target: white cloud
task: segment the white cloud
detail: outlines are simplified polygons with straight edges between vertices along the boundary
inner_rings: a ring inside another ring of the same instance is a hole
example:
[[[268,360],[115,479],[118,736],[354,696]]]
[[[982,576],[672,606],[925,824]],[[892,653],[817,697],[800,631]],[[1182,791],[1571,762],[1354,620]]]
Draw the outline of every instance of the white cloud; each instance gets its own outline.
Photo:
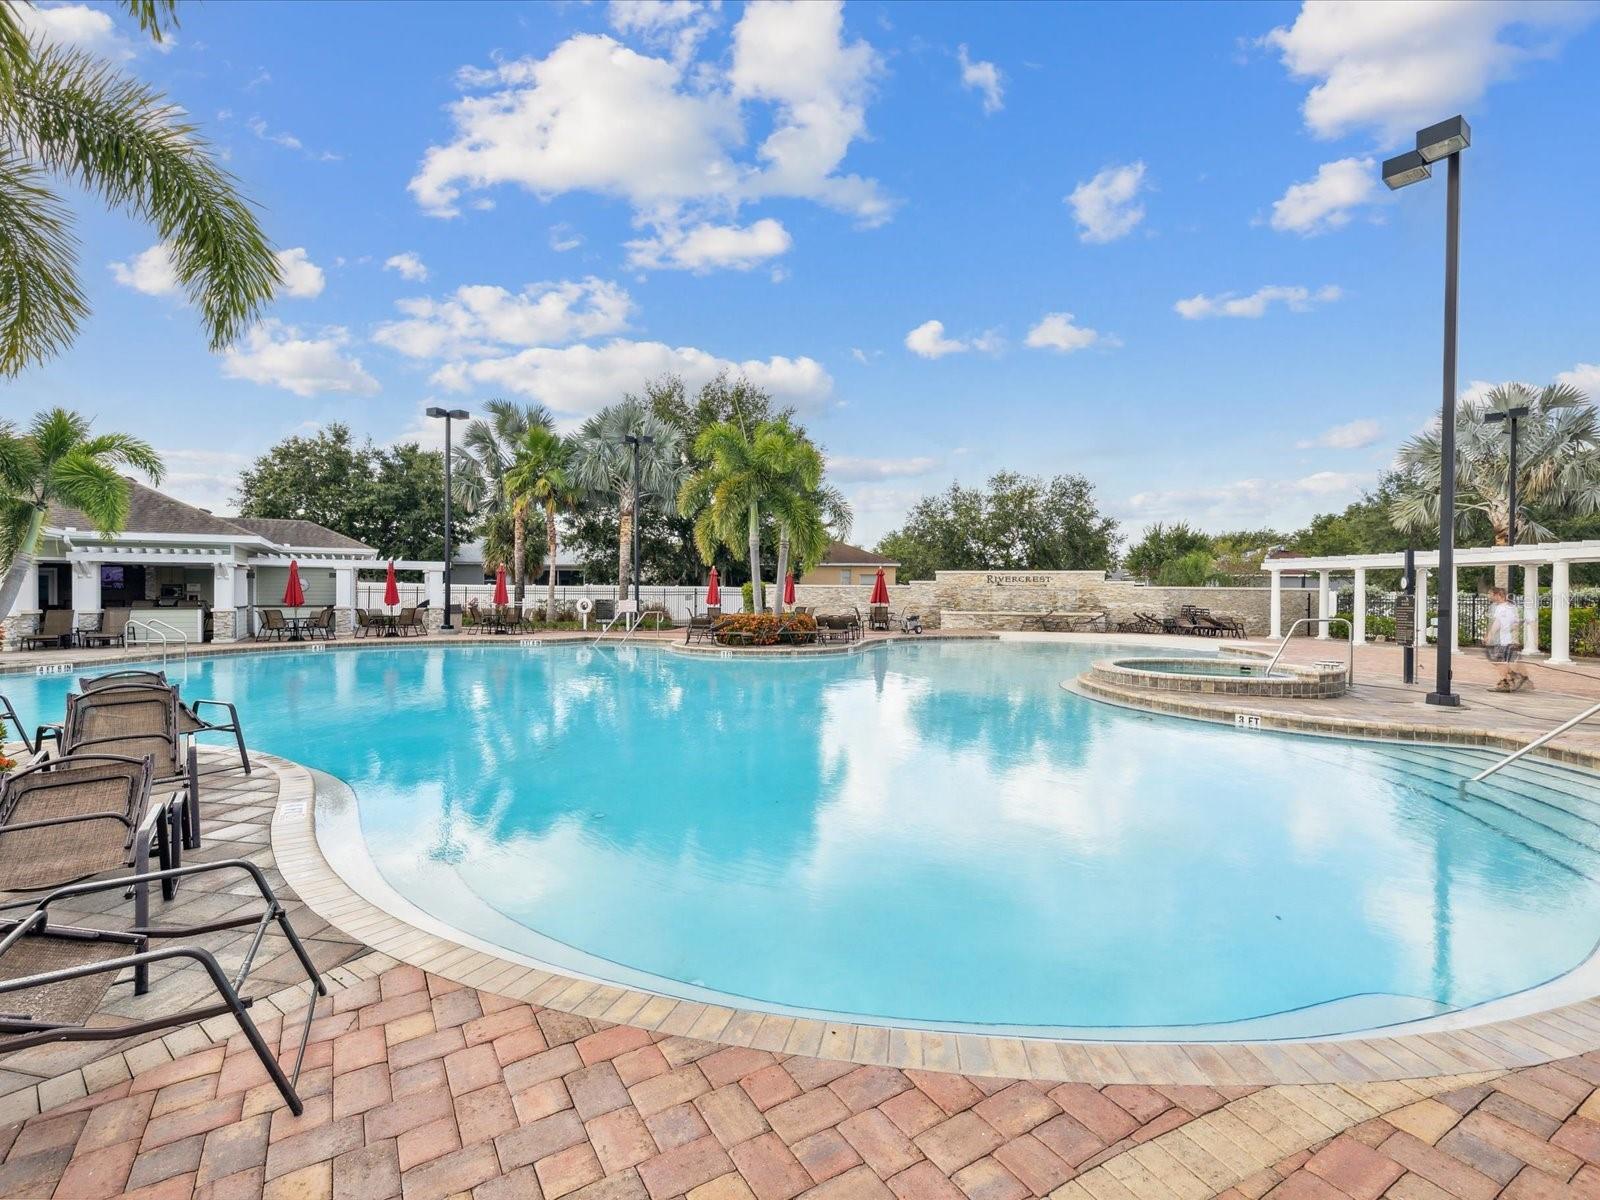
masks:
[[[246,122],[248,128],[257,138],[290,150],[303,150],[304,146],[300,139],[291,133],[284,131],[273,132],[262,118],[253,118]]]
[[[1281,199],[1274,202],[1270,225],[1275,230],[1310,235],[1324,232],[1348,224],[1353,208],[1371,202],[1376,192],[1375,159],[1350,157],[1322,164],[1313,180],[1292,184]]]
[[[1047,348],[1069,353],[1086,348],[1102,341],[1109,342],[1097,330],[1075,326],[1073,314],[1064,312],[1053,312],[1047,314],[1029,330],[1025,340],[1026,345],[1033,348]]]
[[[549,244],[551,249],[559,253],[563,253],[577,248],[583,244],[584,238],[565,223],[559,223],[549,228]]]
[[[703,223],[688,229],[662,226],[654,237],[627,242],[630,266],[649,269],[682,269],[703,273],[720,268],[747,270],[788,251],[792,245],[792,238],[780,222],[770,218],[763,218],[746,227]]]
[[[1329,428],[1313,438],[1298,441],[1295,448],[1302,449],[1324,448],[1329,449],[1360,449],[1375,444],[1381,432],[1380,422],[1372,419],[1357,419],[1347,423]]]
[[[251,465],[254,456],[234,451],[159,447],[158,452],[166,467],[160,486],[162,491],[182,501],[216,513],[230,513],[234,511],[232,497],[238,486],[240,472]]]
[[[296,298],[312,298],[324,291],[325,279],[324,271],[310,260],[305,248],[292,248],[278,252],[277,258],[282,280],[280,296]]]
[[[936,458],[924,456],[904,458],[882,458],[830,455],[827,459],[827,473],[838,482],[860,482],[919,476],[927,473],[939,465]]]
[[[1129,234],[1142,220],[1146,212],[1136,199],[1144,185],[1146,166],[1141,160],[1130,164],[1105,168],[1088,181],[1080,183],[1066,199],[1081,229],[1080,240],[1089,243],[1107,243]]]
[[[616,339],[600,346],[576,345],[563,348],[535,347],[510,356],[447,364],[432,376],[434,384],[455,392],[478,386],[513,392],[541,402],[571,425],[629,392],[636,392],[644,381],[668,374],[678,375],[692,391],[722,372],[743,376],[771,393],[777,402],[815,411],[825,403],[832,391],[833,381],[821,364],[808,357],[790,358],[778,355],[766,360],[730,361],[693,347],[671,347],[662,343]]]
[[[692,60],[701,40],[717,25],[720,2],[700,3],[695,0],[610,0],[607,12],[608,24],[621,35],[634,35],[650,47],[667,50],[678,64]]]
[[[1294,479],[1244,479],[1213,486],[1144,491],[1130,497],[1126,506],[1128,517],[1146,522],[1184,520],[1206,527],[1259,525],[1291,526],[1299,523],[1315,509],[1336,506],[1372,482],[1372,473],[1321,471]]]
[[[396,271],[403,279],[413,282],[425,282],[429,276],[428,268],[416,253],[408,251],[391,256],[385,261],[383,269]]]
[[[1590,5],[1509,0],[1423,0],[1407,3],[1369,3],[1364,0],[1306,0],[1292,26],[1273,29],[1260,40],[1280,52],[1283,64],[1295,78],[1316,81],[1301,107],[1306,125],[1315,135],[1330,139],[1364,127],[1374,129],[1387,144],[1396,144],[1419,128],[1474,105],[1492,83],[1507,77],[1528,60],[1553,53],[1564,38],[1594,15]]]
[[[299,329],[270,318],[257,323],[239,343],[223,351],[222,372],[229,377],[282,388],[300,397],[310,397],[325,393],[369,395],[380,391],[379,382],[365,371],[358,359],[346,357],[342,352],[351,340],[347,330],[336,326],[320,331],[320,336],[304,337]]]
[[[616,284],[591,277],[581,280],[529,284],[519,294],[491,285],[460,286],[447,300],[420,298],[399,300],[396,306],[407,318],[381,325],[374,331],[373,340],[414,358],[452,358],[488,356],[507,348],[559,344],[618,332],[625,328],[633,305],[629,294]]]
[[[1342,289],[1333,285],[1324,286],[1313,292],[1307,287],[1268,285],[1247,296],[1227,292],[1212,297],[1202,294],[1175,302],[1174,310],[1185,319],[1199,319],[1215,317],[1261,318],[1273,304],[1281,304],[1295,312],[1307,312],[1317,304],[1337,301],[1342,295]]]
[[[161,43],[134,42],[121,34],[108,11],[82,4],[68,3],[36,7],[28,4],[13,4],[8,7],[27,35],[46,42],[83,51],[112,61],[123,61],[133,58],[145,43],[162,53],[170,51],[176,41],[169,33]]]
[[[725,227],[742,204],[768,197],[804,198],[847,212],[867,226],[888,219],[892,206],[875,181],[839,171],[848,149],[866,133],[865,110],[880,60],[870,44],[846,40],[840,3],[758,3],[747,4],[733,34],[728,62],[655,57],[600,34],[575,34],[542,59],[525,58],[460,73],[467,87],[495,89],[464,97],[450,106],[454,137],[428,149],[409,187],[423,209],[443,218],[459,215],[465,193],[513,183],[544,199],[576,190],[620,196],[634,208],[636,223],[660,237],[701,223]],[[614,24],[643,36],[690,29],[708,10],[675,7],[665,10],[625,5],[611,9]],[[752,153],[746,148],[746,109],[770,130]]]
[[[930,319],[909,332],[904,339],[905,346],[918,356],[930,359],[937,359],[949,354],[966,351],[971,348],[970,343],[957,339],[949,339],[944,336],[945,328],[940,320]]]
[[[1556,382],[1570,385],[1581,390],[1593,401],[1600,401],[1600,364],[1578,363],[1572,370],[1560,372],[1555,377]]]
[[[968,46],[961,44],[958,48],[958,59],[962,83],[965,88],[979,91],[982,95],[982,105],[985,113],[992,114],[1003,109],[1003,95],[1002,76],[996,65],[989,61],[969,59]]]
[[[116,282],[148,295],[166,295],[176,293],[180,288],[168,247],[164,244],[156,244],[125,262],[113,261],[108,266]]]

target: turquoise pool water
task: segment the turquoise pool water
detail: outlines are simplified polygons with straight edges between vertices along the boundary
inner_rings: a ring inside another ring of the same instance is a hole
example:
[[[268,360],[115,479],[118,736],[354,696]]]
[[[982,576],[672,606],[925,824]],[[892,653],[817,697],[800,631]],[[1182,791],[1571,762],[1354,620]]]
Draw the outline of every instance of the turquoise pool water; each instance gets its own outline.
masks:
[[[195,659],[183,690],[236,700],[252,744],[335,775],[356,791],[360,834],[381,877],[420,908],[488,940],[621,983],[763,1006],[899,1021],[1157,1036],[1174,1027],[1246,1022],[1223,1030],[1303,1036],[1401,1020],[1500,997],[1573,969],[1600,938],[1600,838],[1593,778],[1529,764],[1461,804],[1454,785],[1486,759],[1458,751],[1247,733],[1140,715],[1082,700],[1058,687],[1112,647],[932,642],[809,661],[757,662],[680,657],[652,649],[457,647]],[[29,722],[57,716],[68,680],[5,676],[0,681]]]
[[[1197,658],[1180,661],[1169,659],[1130,657],[1117,660],[1115,665],[1164,674],[1196,675],[1208,677],[1294,679],[1291,673],[1279,670],[1267,675],[1265,662],[1242,661],[1237,659]]]

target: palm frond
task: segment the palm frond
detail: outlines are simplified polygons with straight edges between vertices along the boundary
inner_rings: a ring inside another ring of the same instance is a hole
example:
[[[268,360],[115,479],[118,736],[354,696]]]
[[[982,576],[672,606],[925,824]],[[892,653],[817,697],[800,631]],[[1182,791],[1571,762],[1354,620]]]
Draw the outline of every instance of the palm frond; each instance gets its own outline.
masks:
[[[0,151],[0,374],[15,376],[26,366],[49,359],[70,344],[89,308],[76,271],[76,243],[66,208],[44,184],[42,174],[17,155]]]
[[[165,472],[165,465],[159,453],[145,440],[128,434],[112,433],[85,439],[76,448],[78,452],[100,461],[128,466],[143,472],[154,483],[159,484]]]
[[[176,0],[123,0],[123,6],[139,25],[141,29],[157,43],[163,42],[166,33],[178,27]]]
[[[126,521],[130,502],[130,490],[127,480],[115,470],[77,449],[72,449],[50,466],[50,486],[52,493],[82,512],[93,522],[98,533],[109,534],[119,531]]]

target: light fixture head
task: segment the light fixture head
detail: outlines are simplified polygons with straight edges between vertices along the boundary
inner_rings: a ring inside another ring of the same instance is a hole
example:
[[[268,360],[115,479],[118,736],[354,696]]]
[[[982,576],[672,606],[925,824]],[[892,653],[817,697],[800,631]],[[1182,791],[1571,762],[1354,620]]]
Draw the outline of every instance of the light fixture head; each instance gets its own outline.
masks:
[[[464,420],[469,418],[470,414],[467,410],[457,409],[449,411],[448,415],[455,420]]]
[[[1416,150],[1426,162],[1434,162],[1465,149],[1470,144],[1471,136],[1470,127],[1462,116],[1458,115],[1419,131],[1416,136]]]
[[[1382,175],[1385,183],[1392,191],[1427,178],[1431,177],[1431,167],[1418,151],[1410,151],[1384,161],[1382,168]]]
[[[441,407],[430,407],[425,410],[427,416],[435,418],[442,418],[448,415],[445,409]]]

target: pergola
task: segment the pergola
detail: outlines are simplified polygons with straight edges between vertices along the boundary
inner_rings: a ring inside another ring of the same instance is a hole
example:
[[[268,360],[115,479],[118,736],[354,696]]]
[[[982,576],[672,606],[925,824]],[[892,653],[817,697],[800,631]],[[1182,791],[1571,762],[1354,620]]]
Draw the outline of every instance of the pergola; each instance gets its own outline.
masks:
[[[1514,546],[1455,548],[1455,568],[1509,567],[1523,569],[1523,645],[1531,649],[1538,646],[1538,621],[1541,568],[1550,567],[1551,614],[1550,664],[1570,663],[1570,568],[1573,563],[1600,562],[1600,540],[1576,542],[1525,543]],[[1358,644],[1365,641],[1367,571],[1374,569],[1403,570],[1403,552],[1352,555],[1266,559],[1261,568],[1271,576],[1270,622],[1272,638],[1282,637],[1282,575],[1286,572],[1317,572],[1318,617],[1332,617],[1331,577],[1336,573],[1354,576],[1353,638]],[[1425,644],[1429,570],[1437,571],[1439,552],[1418,550],[1413,557],[1417,572],[1417,645]],[[1457,650],[1456,612],[1439,613],[1439,635]],[[1328,625],[1321,625],[1317,637],[1330,637]]]

